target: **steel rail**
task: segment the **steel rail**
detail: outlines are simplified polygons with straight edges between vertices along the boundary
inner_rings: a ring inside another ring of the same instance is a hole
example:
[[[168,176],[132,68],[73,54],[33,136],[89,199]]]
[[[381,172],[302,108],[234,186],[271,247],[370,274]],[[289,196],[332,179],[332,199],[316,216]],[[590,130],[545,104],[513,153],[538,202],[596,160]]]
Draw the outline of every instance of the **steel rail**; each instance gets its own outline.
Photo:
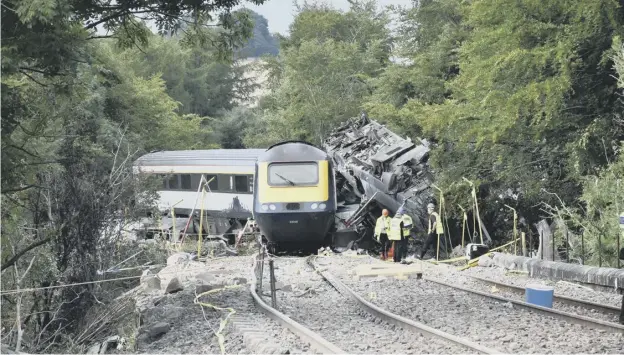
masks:
[[[310,256],[307,261],[325,280],[341,293],[345,294],[357,302],[361,308],[376,317],[389,323],[411,331],[417,332],[425,336],[440,339],[451,342],[462,347],[481,353],[490,354],[501,354],[504,352],[494,349],[488,348],[471,341],[436,329],[415,321],[387,311],[377,306],[361,297],[354,291],[336,278],[330,273],[321,269],[315,262],[316,256]]]
[[[600,320],[557,310],[550,308],[535,305],[520,301],[514,300],[484,292],[463,287],[451,284],[438,280],[427,277],[423,277],[423,280],[456,289],[475,294],[507,303],[508,302],[521,308],[522,308],[541,313],[576,324],[589,327],[596,329],[600,329],[616,333],[624,333],[624,325]]]
[[[253,299],[262,312],[282,326],[288,329],[301,339],[305,341],[309,342],[311,348],[319,351],[324,354],[343,354],[347,353],[338,347],[320,336],[320,335],[305,327],[269,305],[257,294],[256,290],[257,280],[256,271],[258,263],[258,254],[254,254],[254,264],[252,268],[252,278],[250,287],[250,291]]]
[[[619,307],[587,301],[559,295],[554,295],[554,301],[574,306],[579,306],[584,308],[593,309],[604,313],[611,314],[615,317],[619,316],[620,311]],[[526,289],[523,287],[513,285],[497,281],[487,279],[476,276],[469,276],[478,281],[491,284],[503,289],[520,294],[524,294]]]

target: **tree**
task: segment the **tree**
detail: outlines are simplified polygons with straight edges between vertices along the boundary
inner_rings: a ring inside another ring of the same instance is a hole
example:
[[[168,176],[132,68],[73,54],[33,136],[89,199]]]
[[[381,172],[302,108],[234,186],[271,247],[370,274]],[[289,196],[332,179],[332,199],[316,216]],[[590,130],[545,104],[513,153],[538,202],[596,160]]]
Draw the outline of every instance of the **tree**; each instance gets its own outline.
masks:
[[[557,202],[547,191],[556,193],[568,204],[579,197],[581,177],[601,167],[614,158],[617,141],[624,138],[622,128],[612,119],[620,109],[616,101],[614,72],[610,60],[612,39],[623,31],[623,11],[617,1],[606,1],[541,4],[531,1],[492,1],[464,2],[442,0],[422,2],[418,8],[402,12],[402,34],[415,31],[412,37],[401,36],[400,47],[413,61],[412,65],[390,68],[376,83],[376,92],[368,106],[372,115],[378,115],[410,133],[422,134],[440,144],[433,150],[431,162],[436,169],[439,182],[449,193],[449,207],[470,197],[466,187],[461,181],[462,175],[481,184],[479,197],[485,202],[483,210],[487,224],[501,228],[499,235],[510,229],[502,204],[507,203],[521,210],[528,222],[536,222],[541,216],[537,206],[540,201]]]
[[[260,57],[265,55],[276,56],[279,52],[279,41],[276,35],[269,34],[268,22],[266,18],[259,14],[251,10],[247,10],[254,23],[253,31],[253,35],[241,49],[237,51],[237,57],[241,58],[254,57]]]
[[[118,50],[121,56],[127,58],[126,62],[136,73],[145,78],[153,76],[160,76],[166,84],[166,91],[170,97],[180,103],[179,112],[186,114],[194,114],[204,117],[215,117],[236,106],[238,101],[247,101],[251,93],[258,85],[245,76],[247,67],[236,62],[230,63],[217,60],[218,56],[215,50],[211,50],[197,45],[185,45],[177,37],[163,38],[152,36],[148,47],[143,49],[132,48],[123,50]]]
[[[291,26],[289,37],[281,40],[281,48],[279,57],[269,62],[273,88],[271,96],[263,101],[264,117],[260,121],[259,127],[248,133],[262,136],[259,140],[249,137],[245,141],[270,143],[269,137],[282,139],[286,137],[318,142],[338,123],[360,112],[363,100],[371,93],[367,80],[378,75],[389,62],[390,46],[391,41],[386,27],[388,20],[384,15],[376,13],[374,2],[354,2],[350,10],[345,13],[320,5],[303,5]]]

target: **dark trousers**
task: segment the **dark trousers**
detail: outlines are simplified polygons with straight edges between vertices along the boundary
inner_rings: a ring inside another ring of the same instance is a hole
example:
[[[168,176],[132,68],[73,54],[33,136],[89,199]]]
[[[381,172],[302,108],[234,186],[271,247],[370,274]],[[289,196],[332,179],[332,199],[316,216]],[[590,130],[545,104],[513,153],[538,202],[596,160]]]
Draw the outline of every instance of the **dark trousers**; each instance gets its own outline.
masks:
[[[392,244],[394,248],[393,255],[393,261],[396,262],[400,262],[401,258],[400,254],[401,252],[400,247],[401,241],[399,240],[394,240],[393,239]]]
[[[382,256],[385,260],[388,257],[389,241],[388,237],[386,233],[382,233],[381,232],[379,241],[380,240],[382,252]]]
[[[408,238],[407,236],[403,236],[400,242],[400,259],[402,260],[406,258],[407,256],[408,242]]]
[[[421,252],[420,258],[422,259],[430,247],[433,246],[435,247],[437,243],[437,234],[433,233],[429,233],[426,239]]]

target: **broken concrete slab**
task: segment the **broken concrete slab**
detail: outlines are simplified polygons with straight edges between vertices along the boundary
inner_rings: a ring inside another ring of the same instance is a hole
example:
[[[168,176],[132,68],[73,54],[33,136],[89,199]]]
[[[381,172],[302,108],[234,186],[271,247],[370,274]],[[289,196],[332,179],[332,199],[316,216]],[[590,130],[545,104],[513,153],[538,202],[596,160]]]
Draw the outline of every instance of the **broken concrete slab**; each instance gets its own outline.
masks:
[[[493,253],[493,262],[498,266],[510,269],[522,270],[528,272],[530,277],[577,282],[611,288],[614,289],[617,287],[624,288],[624,269],[604,268],[548,261],[537,259],[500,253]]]
[[[160,277],[159,279],[157,275],[147,275],[141,279],[141,283],[146,291],[151,292],[149,291],[154,291],[162,289],[161,288],[161,282]]]
[[[184,288],[180,282],[177,277],[174,277],[169,283],[165,291],[165,293],[175,293],[183,290]]]

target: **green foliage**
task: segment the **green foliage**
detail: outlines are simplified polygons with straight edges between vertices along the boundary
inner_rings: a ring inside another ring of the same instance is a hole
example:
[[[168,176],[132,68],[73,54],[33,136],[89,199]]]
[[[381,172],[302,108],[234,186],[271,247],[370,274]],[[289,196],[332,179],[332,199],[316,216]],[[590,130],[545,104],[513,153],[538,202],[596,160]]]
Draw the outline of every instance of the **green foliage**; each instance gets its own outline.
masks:
[[[336,124],[358,113],[364,100],[370,93],[369,80],[377,76],[389,62],[390,42],[386,16],[377,13],[372,2],[356,3],[345,13],[320,5],[304,5],[292,24],[289,38],[280,40],[281,50],[278,58],[268,62],[269,76],[272,92],[262,103],[263,116],[255,129],[247,133],[258,137],[247,137],[244,141],[254,146],[262,146],[283,139],[302,139],[318,143]]]
[[[436,169],[439,182],[448,192],[448,206],[468,204],[466,186],[461,183],[461,176],[480,183],[479,196],[484,203],[481,211],[492,234],[502,236],[511,226],[503,204],[507,203],[517,208],[528,223],[535,223],[541,216],[537,206],[541,201],[553,204],[560,202],[545,191],[556,193],[568,205],[580,197],[582,176],[593,173],[615,157],[617,144],[624,136],[624,128],[615,117],[621,114],[621,105],[615,92],[616,81],[610,58],[613,38],[624,30],[624,13],[618,2],[609,0],[586,2],[495,1],[491,0],[464,2],[453,0],[427,1],[412,9],[399,9],[399,53],[409,59],[408,63],[393,65],[374,81],[375,91],[366,105],[370,115],[385,120],[411,134],[424,135],[440,145],[432,152],[431,162]]]
[[[119,221],[133,222],[154,205],[153,181],[136,178],[132,173],[132,164],[139,155],[149,150],[168,149],[210,148],[218,145],[205,116],[233,108],[237,99],[244,99],[253,87],[241,76],[245,68],[218,61],[231,56],[234,47],[242,45],[251,33],[252,24],[247,13],[230,11],[239,1],[199,2],[155,1],[127,3],[112,2],[26,0],[2,2],[2,224],[2,290],[87,282],[106,277],[97,272],[127,259],[131,247],[118,248],[121,237]],[[111,303],[115,290],[90,284],[81,286],[3,296],[2,324],[10,335],[2,341],[28,352],[63,351],[67,340],[77,341],[86,312],[96,302]],[[144,23],[151,19],[162,33],[172,35],[185,24],[184,36],[163,40],[153,35]],[[15,324],[25,331],[21,340],[17,338]],[[208,25],[214,13],[219,13],[217,25]],[[16,322],[17,312],[23,317]]]

